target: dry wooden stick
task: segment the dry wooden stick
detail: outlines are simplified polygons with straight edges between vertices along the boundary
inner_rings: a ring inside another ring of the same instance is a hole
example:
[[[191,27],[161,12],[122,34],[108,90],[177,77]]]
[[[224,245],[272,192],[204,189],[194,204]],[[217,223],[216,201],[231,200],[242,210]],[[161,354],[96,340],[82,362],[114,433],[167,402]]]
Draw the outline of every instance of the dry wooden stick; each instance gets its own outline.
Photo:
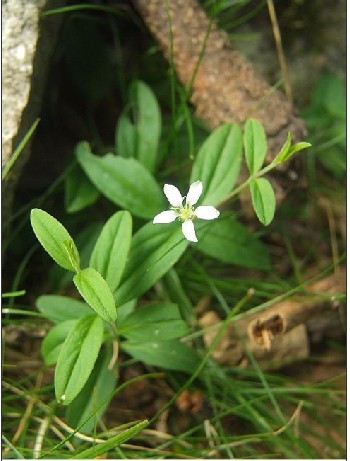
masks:
[[[307,290],[313,296],[294,296],[290,299],[282,301],[261,312],[246,316],[235,322],[226,330],[213,354],[214,358],[219,362],[229,365],[236,365],[247,362],[244,346],[248,348],[261,363],[264,367],[273,368],[286,360],[290,361],[307,357],[309,352],[310,334],[322,336],[326,334],[328,329],[338,327],[340,336],[343,332],[337,308],[330,300],[332,294],[337,295],[345,291],[345,268],[339,268],[336,272],[312,284]],[[219,322],[219,318],[215,312],[209,311],[200,318],[199,323],[203,329]],[[204,334],[204,341],[209,347],[217,331],[218,328],[211,329]],[[327,297],[326,301],[322,300],[323,295]]]
[[[288,131],[292,132],[295,140],[305,137],[305,126],[303,121],[296,116],[292,105],[283,93],[274,89],[258,75],[253,65],[234,50],[226,32],[217,28],[209,19],[196,0],[133,0],[147,25],[161,46],[166,57],[173,64],[180,80],[191,93],[190,99],[196,108],[196,114],[212,129],[224,122],[237,122],[241,124],[249,117],[255,117],[263,123],[269,139],[270,154],[276,154],[284,143]]]

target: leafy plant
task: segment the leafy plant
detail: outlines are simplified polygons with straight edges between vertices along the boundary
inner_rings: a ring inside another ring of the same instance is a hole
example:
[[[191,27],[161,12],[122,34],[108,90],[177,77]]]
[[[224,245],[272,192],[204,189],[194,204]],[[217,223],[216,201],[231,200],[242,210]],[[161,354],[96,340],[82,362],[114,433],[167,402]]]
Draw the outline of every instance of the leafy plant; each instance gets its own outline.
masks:
[[[194,247],[198,252],[222,262],[267,270],[270,266],[267,250],[258,239],[239,223],[229,210],[220,213],[214,206],[221,207],[245,188],[249,186],[254,209],[259,220],[266,226],[272,221],[275,211],[275,197],[273,189],[265,174],[299,150],[309,147],[308,143],[292,144],[290,135],[271,164],[264,167],[267,150],[266,134],[260,122],[253,119],[247,120],[243,133],[237,124],[224,124],[211,133],[201,147],[193,163],[190,175],[191,186],[185,202],[179,190],[170,184],[163,187],[170,204],[170,210],[163,211],[165,201],[156,175],[161,121],[159,107],[151,89],[143,82],[135,81],[130,88],[130,103],[119,119],[116,130],[116,151],[100,156],[92,152],[87,142],[83,141],[77,145],[75,153],[78,164],[66,180],[66,210],[71,213],[91,205],[101,194],[119,208],[104,225],[91,252],[88,267],[82,268],[79,247],[63,225],[42,209],[32,209],[31,224],[40,243],[57,264],[74,274],[72,279],[83,301],[55,295],[38,297],[37,305],[39,310],[55,324],[44,339],[41,350],[46,364],[56,364],[55,379],[56,399],[68,408],[68,416],[78,424],[83,422],[86,432],[92,429],[91,421],[84,419],[94,408],[105,409],[115,381],[108,368],[114,342],[134,358],[155,366],[191,373],[200,363],[201,358],[197,350],[180,340],[192,329],[176,303],[154,302],[135,308],[139,298],[172,270],[189,246],[189,234],[184,231],[184,225],[194,230],[192,221],[201,218],[212,220],[198,223],[198,243]],[[250,175],[244,182],[237,186],[243,151]],[[96,402],[86,398],[93,386],[96,390]],[[148,221],[156,215],[163,217],[153,222],[168,223],[162,226]],[[182,222],[184,235],[175,222],[178,218]],[[131,233],[135,222],[138,230]],[[104,387],[102,376],[109,384]]]

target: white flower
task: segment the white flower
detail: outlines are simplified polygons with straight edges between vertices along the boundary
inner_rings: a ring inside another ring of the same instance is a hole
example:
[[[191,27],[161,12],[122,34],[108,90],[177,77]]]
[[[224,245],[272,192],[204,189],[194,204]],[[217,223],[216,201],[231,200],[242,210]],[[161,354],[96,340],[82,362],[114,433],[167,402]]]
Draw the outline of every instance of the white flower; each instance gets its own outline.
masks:
[[[175,221],[177,217],[182,223],[182,231],[186,239],[193,242],[197,242],[193,220],[197,218],[208,220],[216,219],[220,213],[214,206],[200,206],[194,209],[194,206],[198,201],[203,189],[203,185],[201,181],[192,182],[186,197],[182,197],[180,192],[174,185],[165,184],[163,190],[171,206],[170,210],[164,211],[156,215],[153,220],[153,223],[169,223]],[[184,198],[186,199],[184,205],[183,202]]]

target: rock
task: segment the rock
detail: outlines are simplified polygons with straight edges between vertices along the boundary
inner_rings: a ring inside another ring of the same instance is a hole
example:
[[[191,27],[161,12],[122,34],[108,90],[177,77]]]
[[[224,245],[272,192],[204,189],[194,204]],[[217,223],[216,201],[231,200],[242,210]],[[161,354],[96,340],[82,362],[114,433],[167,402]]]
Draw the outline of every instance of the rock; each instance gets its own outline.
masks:
[[[53,51],[62,17],[61,14],[40,17],[42,11],[64,6],[65,0],[2,0],[2,22],[3,26],[2,49],[2,70],[3,74],[2,87],[2,144],[3,148],[2,166],[7,163],[12,154],[40,113],[41,103],[51,56]],[[5,225],[11,211],[14,188],[30,151],[30,143],[29,141],[3,182],[3,217]]]

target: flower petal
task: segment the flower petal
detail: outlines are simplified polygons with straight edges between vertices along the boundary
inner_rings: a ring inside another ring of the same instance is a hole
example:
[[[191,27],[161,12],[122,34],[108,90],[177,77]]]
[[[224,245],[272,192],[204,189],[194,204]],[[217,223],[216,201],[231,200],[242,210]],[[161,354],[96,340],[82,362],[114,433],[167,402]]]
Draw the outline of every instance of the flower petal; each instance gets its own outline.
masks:
[[[186,203],[190,205],[192,205],[196,204],[199,198],[202,193],[203,187],[203,185],[201,181],[195,181],[195,182],[191,184],[186,198]]]
[[[164,193],[166,196],[170,204],[175,207],[181,207],[183,199],[180,192],[175,186],[167,184],[165,184],[163,188]]]
[[[198,206],[194,211],[195,216],[201,219],[208,220],[216,219],[220,214],[219,210],[212,206]]]
[[[195,232],[194,225],[192,221],[191,220],[187,220],[182,223],[182,231],[186,239],[193,242],[198,242]]]
[[[156,215],[153,220],[153,223],[169,223],[175,221],[178,215],[175,211],[171,210],[166,210],[168,211],[164,211]]]

